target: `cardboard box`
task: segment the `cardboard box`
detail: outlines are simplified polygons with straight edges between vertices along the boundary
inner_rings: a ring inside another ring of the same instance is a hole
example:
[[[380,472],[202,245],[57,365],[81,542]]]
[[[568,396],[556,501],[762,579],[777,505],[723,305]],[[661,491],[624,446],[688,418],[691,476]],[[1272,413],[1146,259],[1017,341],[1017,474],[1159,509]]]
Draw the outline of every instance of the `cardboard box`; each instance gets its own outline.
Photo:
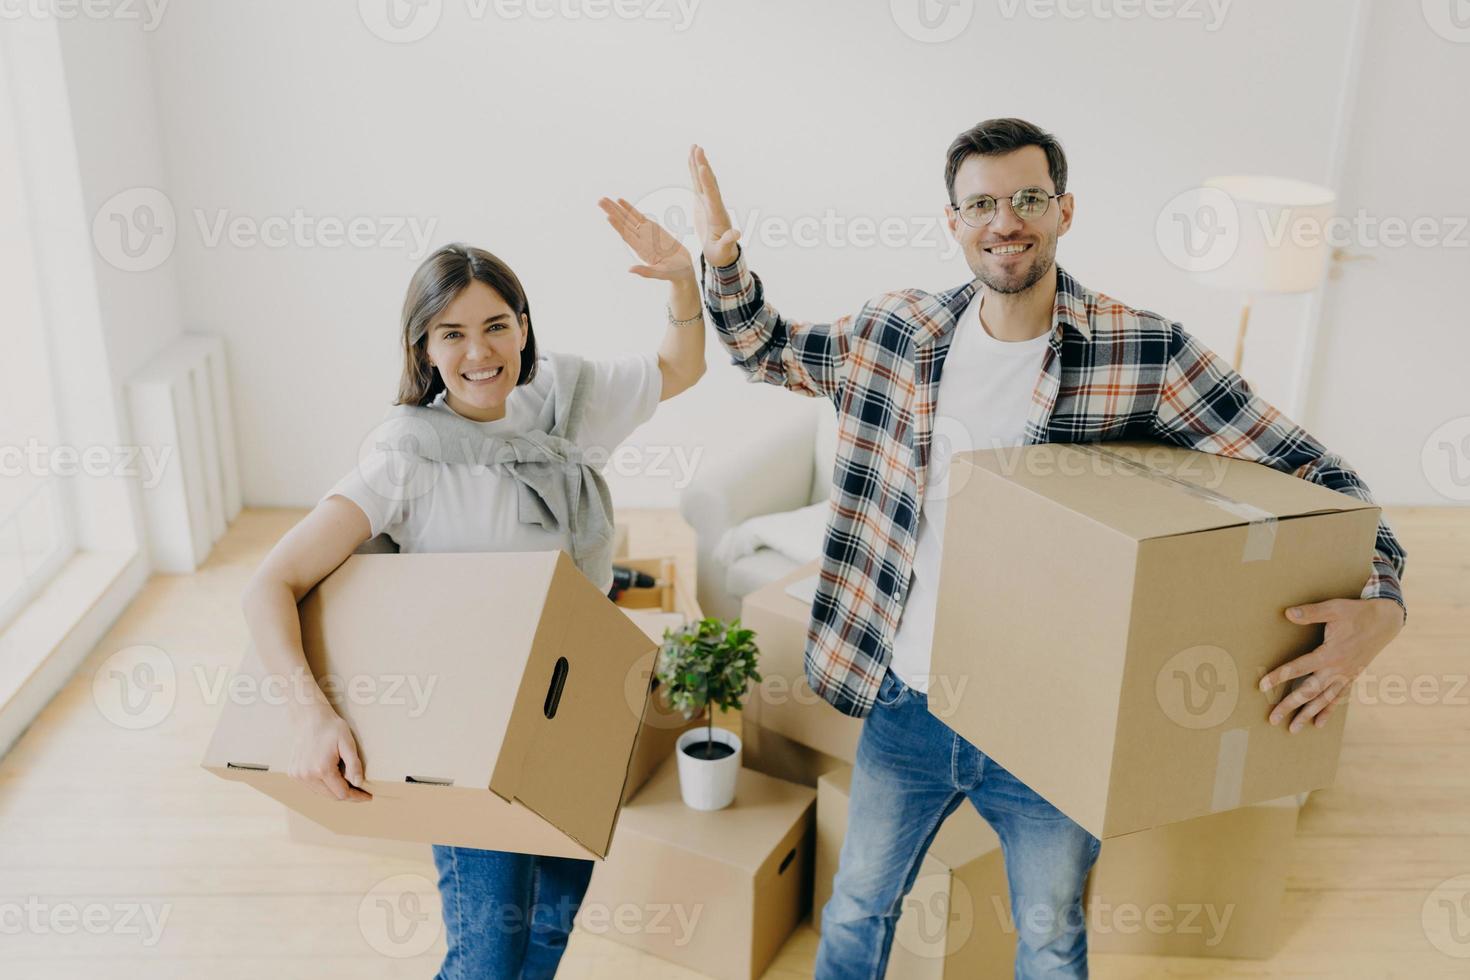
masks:
[[[742,765],[766,775],[815,788],[821,775],[849,765],[846,761],[811,748],[764,727],[754,720],[752,712],[746,711],[741,731],[742,745]]]
[[[406,841],[369,838],[336,833],[292,810],[287,810],[285,814],[288,838],[299,843],[353,851],[375,858],[418,862],[432,867],[433,861],[431,845]]]
[[[952,464],[929,697],[929,710],[1092,833],[1107,838],[1326,786],[1334,778],[1346,711],[1335,711],[1325,727],[1293,735],[1266,720],[1284,688],[1264,696],[1255,685],[1267,671],[1318,646],[1323,628],[1295,626],[1283,616],[1288,605],[1359,595],[1370,571],[1379,508],[1261,465],[1152,444],[1084,445],[1050,444],[954,455]]]
[[[605,857],[615,826],[644,705],[628,701],[628,678],[651,663],[653,644],[559,551],[546,553],[354,555],[320,583],[300,604],[303,645],[309,666],[357,737],[372,802],[345,803],[317,795],[287,773],[292,735],[281,677],[268,678],[253,648],[239,670],[203,764],[221,777],[246,782],[334,832],[360,836],[580,857]]]
[[[886,972],[887,978],[1001,978],[1013,976],[1016,939],[1010,915],[1007,880],[999,838],[967,800],[941,826],[921,864],[914,886],[904,900]],[[830,897],[846,828],[852,768],[844,767],[821,776],[818,787],[813,924],[820,932],[822,911]]]
[[[1277,950],[1280,913],[1302,794],[1106,840],[1092,874],[1085,899],[1089,925],[1089,950],[1095,952],[1200,957],[1270,958]]]
[[[690,728],[703,723],[703,711],[689,720],[671,706],[653,674],[656,654],[642,663],[638,671],[628,676],[625,696],[631,706],[646,696],[646,705],[624,791],[624,802],[631,800],[663,762],[672,758],[678,736]],[[665,557],[631,558],[624,555],[615,561],[619,565],[645,572],[667,583],[663,588],[625,591],[616,604],[656,645],[661,645],[665,628],[678,628],[702,618],[703,614],[692,590],[678,576],[674,559]]]
[[[729,980],[750,980],[761,975],[810,906],[815,793],[810,789],[741,769],[734,804],[723,810],[703,812],[685,807],[680,796],[676,760],[670,759],[623,811],[615,853],[596,868],[578,917],[578,928],[626,944],[709,976]]]
[[[820,563],[813,562],[746,596],[742,605],[741,624],[755,631],[755,640],[760,651],[759,667],[763,680],[747,700],[745,712],[746,720],[818,752],[849,764],[854,761],[863,721],[840,713],[812,690],[805,676],[804,657],[811,605],[787,594],[786,586],[817,574]]]
[[[1105,841],[1084,895],[1090,953],[1267,959],[1275,953],[1285,877],[1303,794],[1203,817]],[[997,835],[967,800],[941,826],[904,903],[887,971],[890,978],[947,977],[1010,977],[1013,971],[1015,929],[1009,906],[1009,888]],[[822,909],[830,898],[845,833],[852,771],[849,766],[823,775],[818,786],[813,925],[820,931]]]

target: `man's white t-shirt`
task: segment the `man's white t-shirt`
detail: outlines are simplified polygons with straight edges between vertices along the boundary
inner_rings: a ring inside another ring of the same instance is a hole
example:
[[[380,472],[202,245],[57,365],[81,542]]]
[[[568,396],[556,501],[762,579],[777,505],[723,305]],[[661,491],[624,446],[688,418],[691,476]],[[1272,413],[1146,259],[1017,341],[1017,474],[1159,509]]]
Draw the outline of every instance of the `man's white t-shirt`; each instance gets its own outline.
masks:
[[[978,317],[984,291],[979,291],[959,320],[941,374],[925,496],[921,506],[913,575],[895,639],[891,670],[908,686],[920,692],[928,692],[944,528],[949,490],[949,463],[952,452],[1013,447],[1023,443],[1024,427],[1050,334],[1018,342],[999,341],[988,333]]]
[[[369,519],[372,535],[386,533],[403,552],[508,552],[565,550],[566,536],[518,520],[518,488],[503,464],[446,463],[415,458],[412,480],[404,478],[405,456],[392,450],[368,448],[356,468],[341,479],[322,499],[338,494],[354,502]],[[595,372],[589,406],[576,444],[606,461],[616,447],[653,414],[662,394],[662,381],[656,352],[585,361],[583,369]],[[528,432],[552,390],[551,361],[543,360],[532,383],[514,388],[507,397],[505,417],[494,422],[475,422],[489,437],[503,438]],[[453,413],[442,394],[429,407]],[[611,581],[598,584],[606,590]]]

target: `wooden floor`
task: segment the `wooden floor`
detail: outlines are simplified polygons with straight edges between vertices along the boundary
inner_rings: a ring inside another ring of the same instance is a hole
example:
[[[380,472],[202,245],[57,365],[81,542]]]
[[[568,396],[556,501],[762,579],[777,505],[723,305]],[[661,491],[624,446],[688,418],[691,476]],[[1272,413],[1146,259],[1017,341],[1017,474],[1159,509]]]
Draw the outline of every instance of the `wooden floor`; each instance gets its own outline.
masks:
[[[421,861],[380,858],[292,841],[279,806],[248,788],[216,779],[198,767],[219,706],[215,686],[247,643],[238,597],[257,561],[300,512],[246,511],[197,575],[155,577],[78,673],[0,764],[0,977],[57,980],[87,977],[331,978],[430,977],[442,953],[434,889]],[[1280,953],[1269,962],[1188,960],[1093,956],[1092,976],[1107,979],[1172,977],[1470,977],[1470,694],[1470,509],[1421,509],[1389,514],[1409,552],[1410,625],[1372,670],[1380,679],[1353,705],[1337,785],[1311,797],[1294,849],[1279,856],[1290,868]],[[153,726],[137,730],[109,696],[114,653],[141,645],[166,653],[162,671],[140,675],[171,708]],[[695,976],[599,937],[576,933],[561,973],[569,977],[682,978]],[[768,977],[810,977],[817,937],[808,925],[791,936]],[[656,515],[634,513],[634,549],[689,546]],[[385,935],[379,901],[387,894],[418,932]]]

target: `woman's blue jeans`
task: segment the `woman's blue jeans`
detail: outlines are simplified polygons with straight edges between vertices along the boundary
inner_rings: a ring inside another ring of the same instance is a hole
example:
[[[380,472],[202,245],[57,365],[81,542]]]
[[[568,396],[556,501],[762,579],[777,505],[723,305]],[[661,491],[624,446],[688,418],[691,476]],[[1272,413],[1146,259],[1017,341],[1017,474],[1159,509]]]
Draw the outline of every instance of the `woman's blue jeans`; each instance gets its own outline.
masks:
[[[925,695],[909,688],[888,672],[862,730],[850,789],[848,823],[830,900],[821,913],[821,937],[815,973],[817,980],[853,980],[883,977],[905,895],[914,884],[923,857],[944,819],[968,798],[996,832],[1002,844],[1017,939],[1015,975],[1019,980],[1056,980],[1087,977],[1087,949],[1082,903],[1085,880],[1100,850],[1101,842],[928,712]]]
[[[433,847],[448,948],[436,980],[540,980],[554,976],[593,870],[593,861],[437,845]]]

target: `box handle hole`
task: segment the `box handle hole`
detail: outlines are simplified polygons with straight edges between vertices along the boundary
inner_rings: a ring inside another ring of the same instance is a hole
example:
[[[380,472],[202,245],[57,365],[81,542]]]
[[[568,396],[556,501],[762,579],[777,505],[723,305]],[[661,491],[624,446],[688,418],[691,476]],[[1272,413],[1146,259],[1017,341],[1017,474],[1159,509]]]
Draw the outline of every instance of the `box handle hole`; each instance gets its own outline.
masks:
[[[548,719],[554,718],[562,695],[569,669],[569,663],[566,657],[559,657],[554,666],[543,708],[544,715]]]

